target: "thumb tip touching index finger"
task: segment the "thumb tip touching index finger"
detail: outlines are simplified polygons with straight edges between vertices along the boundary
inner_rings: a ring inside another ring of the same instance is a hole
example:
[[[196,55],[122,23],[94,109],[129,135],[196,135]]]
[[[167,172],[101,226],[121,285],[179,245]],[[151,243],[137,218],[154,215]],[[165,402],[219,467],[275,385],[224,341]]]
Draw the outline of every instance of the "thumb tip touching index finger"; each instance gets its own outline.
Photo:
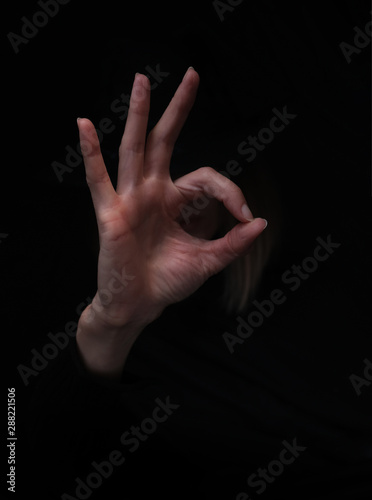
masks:
[[[258,217],[253,219],[252,221],[247,221],[239,224],[233,228],[230,232],[231,236],[230,240],[230,244],[237,254],[245,254],[249,249],[251,245],[258,236],[266,229],[267,225],[267,220],[263,218]]]
[[[237,258],[246,255],[250,250],[250,248],[254,242],[265,229],[267,225],[266,219],[260,218],[255,218],[250,222],[248,221],[239,223],[234,227],[223,237],[215,240],[209,241],[204,244],[205,255],[214,274],[222,270]]]

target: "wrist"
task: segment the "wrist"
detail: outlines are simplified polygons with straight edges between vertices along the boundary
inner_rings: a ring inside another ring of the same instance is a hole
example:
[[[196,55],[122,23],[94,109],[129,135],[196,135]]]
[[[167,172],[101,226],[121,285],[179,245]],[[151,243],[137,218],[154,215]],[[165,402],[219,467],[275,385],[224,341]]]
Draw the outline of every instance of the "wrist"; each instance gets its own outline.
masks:
[[[145,326],[128,320],[126,323],[113,321],[102,313],[97,313],[94,309],[91,303],[83,312],[78,323],[76,338],[78,349],[83,362],[87,370],[93,374],[108,378],[119,379],[125,364],[128,355],[135,341],[138,337]]]

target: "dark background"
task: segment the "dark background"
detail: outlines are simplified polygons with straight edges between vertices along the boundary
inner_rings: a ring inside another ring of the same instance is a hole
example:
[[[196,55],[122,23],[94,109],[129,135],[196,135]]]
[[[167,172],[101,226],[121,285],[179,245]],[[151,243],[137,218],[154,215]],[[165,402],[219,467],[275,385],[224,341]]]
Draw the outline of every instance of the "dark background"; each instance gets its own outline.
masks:
[[[247,169],[250,165],[235,151],[240,142],[266,125],[274,107],[280,110],[285,106],[298,117],[257,156],[270,165],[283,202],[282,244],[266,282],[266,290],[284,288],[280,278],[283,272],[312,254],[319,236],[342,244],[331,257],[292,294],[273,320],[278,333],[294,344],[313,352],[325,376],[332,376],[343,395],[361,408],[368,405],[372,387],[364,387],[358,398],[348,379],[352,373],[363,375],[363,359],[372,357],[370,331],[372,270],[371,255],[370,87],[370,44],[347,62],[339,46],[343,42],[353,44],[355,25],[363,30],[370,18],[370,2],[341,1],[307,2],[244,1],[220,20],[211,1],[164,4],[160,2],[93,2],[72,0],[15,54],[6,36],[10,31],[20,34],[23,15],[30,19],[40,8],[36,2],[19,2],[9,8],[3,31],[4,56],[3,89],[3,149],[0,233],[7,234],[0,243],[5,349],[7,387],[17,387],[20,409],[25,390],[17,371],[18,364],[30,365],[32,348],[40,349],[48,342],[47,333],[60,331],[67,321],[77,320],[76,306],[95,294],[97,238],[94,214],[82,163],[59,182],[50,164],[54,161],[65,163],[65,145],[77,146],[76,116],[90,117],[97,126],[102,118],[111,118],[116,131],[106,136],[101,144],[111,175],[115,177],[115,157],[125,123],[109,107],[122,92],[129,94],[135,71],[144,72],[147,65],[170,73],[153,92],[149,126],[154,125],[172,96],[188,66],[193,65],[202,78],[197,100],[175,150],[175,163],[190,162],[193,169],[209,163],[223,168],[227,161],[235,158]]]

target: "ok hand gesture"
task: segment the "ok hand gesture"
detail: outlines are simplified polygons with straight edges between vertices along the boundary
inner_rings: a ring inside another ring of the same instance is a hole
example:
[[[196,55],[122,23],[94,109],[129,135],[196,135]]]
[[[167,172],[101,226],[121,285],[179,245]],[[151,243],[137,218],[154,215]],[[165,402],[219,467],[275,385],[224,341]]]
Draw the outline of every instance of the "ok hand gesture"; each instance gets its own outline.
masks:
[[[203,167],[172,182],[169,169],[173,147],[194,102],[200,77],[193,68],[189,68],[171,101],[157,124],[146,138],[146,133],[150,103],[150,83],[146,76],[137,74],[133,85],[127,121],[119,150],[118,180],[116,190],[110,180],[101,154],[99,142],[94,126],[88,119],[79,119],[78,124],[87,180],[91,192],[98,225],[100,248],[98,267],[98,289],[90,308],[91,317],[112,328],[119,329],[133,324],[137,332],[159,316],[166,306],[185,298],[194,292],[211,276],[219,272],[237,257],[246,253],[253,242],[266,226],[265,219],[254,219],[239,188],[231,181],[209,167]],[[204,239],[188,233],[180,219],[181,208],[202,194],[221,201],[229,212],[240,222],[223,237],[213,240]]]

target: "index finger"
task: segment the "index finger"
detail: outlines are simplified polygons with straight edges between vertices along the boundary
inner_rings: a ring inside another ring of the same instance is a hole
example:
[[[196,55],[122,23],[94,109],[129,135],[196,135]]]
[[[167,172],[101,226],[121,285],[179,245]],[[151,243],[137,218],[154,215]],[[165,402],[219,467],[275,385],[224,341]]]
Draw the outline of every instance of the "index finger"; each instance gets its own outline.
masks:
[[[202,193],[210,198],[215,198],[224,204],[227,209],[234,217],[242,222],[251,221],[254,217],[248,206],[242,191],[235,183],[210,167],[202,167],[176,180],[174,184],[178,189],[187,201],[195,201]],[[184,207],[180,204],[179,209]]]

